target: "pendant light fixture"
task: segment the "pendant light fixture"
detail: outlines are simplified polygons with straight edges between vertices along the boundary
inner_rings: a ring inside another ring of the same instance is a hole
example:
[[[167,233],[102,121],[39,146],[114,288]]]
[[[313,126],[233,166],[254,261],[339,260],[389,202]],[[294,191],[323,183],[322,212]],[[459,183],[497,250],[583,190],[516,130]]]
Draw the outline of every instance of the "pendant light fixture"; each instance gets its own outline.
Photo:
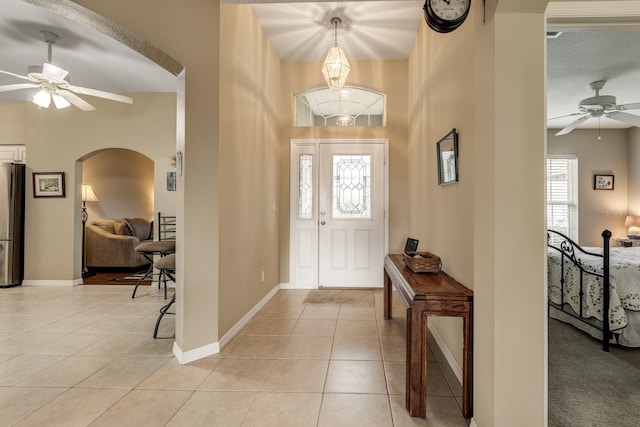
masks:
[[[330,23],[334,25],[334,44],[328,53],[322,67],[322,72],[326,82],[330,89],[335,90],[341,90],[345,83],[350,70],[350,65],[343,50],[338,46],[337,39],[337,26],[343,21],[338,17],[332,17]]]

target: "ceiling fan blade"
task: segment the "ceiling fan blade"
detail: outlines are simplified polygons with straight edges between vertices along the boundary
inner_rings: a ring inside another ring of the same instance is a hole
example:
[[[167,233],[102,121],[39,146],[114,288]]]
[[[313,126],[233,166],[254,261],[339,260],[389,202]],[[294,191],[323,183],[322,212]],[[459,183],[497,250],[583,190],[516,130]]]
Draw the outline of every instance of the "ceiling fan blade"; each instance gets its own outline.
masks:
[[[43,63],[42,75],[51,80],[58,82],[63,82],[65,78],[68,74],[68,71],[49,63]]]
[[[584,113],[578,112],[576,113],[574,113],[561,116],[550,118],[546,120],[548,121],[555,120],[557,119],[569,117],[579,115],[585,114]]]
[[[621,122],[635,126],[640,127],[640,116],[638,116],[623,112],[616,112],[618,111],[606,114],[607,117]]]
[[[640,109],[640,103],[630,103],[628,104],[617,105],[616,107],[616,110],[631,110]]]
[[[590,118],[590,114],[587,114],[577,119],[561,130],[557,133],[554,135],[559,136],[564,135],[569,133],[583,122],[589,118]]]
[[[21,75],[6,71],[0,70],[0,73],[4,74],[18,78],[31,81],[31,79],[29,79],[29,77]]]
[[[96,108],[75,94],[67,90],[60,89],[58,92],[60,95],[70,103],[78,108],[83,111],[94,111]]]
[[[39,84],[31,83],[22,83],[20,84],[15,84],[0,86],[0,92],[7,92],[17,90],[35,88],[40,87],[40,85]]]
[[[69,85],[67,88],[72,91],[81,94],[102,98],[125,103],[132,104],[133,100],[129,97],[121,95],[89,88],[82,87]]]

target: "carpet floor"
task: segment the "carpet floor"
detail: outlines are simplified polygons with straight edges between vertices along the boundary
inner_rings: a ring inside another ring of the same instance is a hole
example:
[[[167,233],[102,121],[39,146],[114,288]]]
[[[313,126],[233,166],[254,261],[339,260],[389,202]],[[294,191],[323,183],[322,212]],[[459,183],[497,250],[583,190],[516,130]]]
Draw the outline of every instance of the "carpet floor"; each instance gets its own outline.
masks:
[[[603,352],[599,342],[587,334],[555,319],[549,319],[549,395],[549,427],[565,427],[638,426],[640,421],[640,348],[612,347],[610,353]]]
[[[343,290],[320,289],[318,290],[310,290],[303,302],[306,303],[324,304],[339,305],[363,305],[374,306],[374,298],[373,291],[369,290]]]

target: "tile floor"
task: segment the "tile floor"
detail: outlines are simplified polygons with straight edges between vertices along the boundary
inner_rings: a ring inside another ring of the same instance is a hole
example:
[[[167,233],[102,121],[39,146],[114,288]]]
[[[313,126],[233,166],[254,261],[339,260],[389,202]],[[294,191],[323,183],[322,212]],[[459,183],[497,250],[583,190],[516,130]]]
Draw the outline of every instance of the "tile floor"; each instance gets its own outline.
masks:
[[[0,426],[160,426],[372,426],[468,426],[460,412],[461,387],[432,340],[429,351],[428,408],[427,419],[409,417],[404,407],[404,375],[405,324],[403,308],[399,299],[394,300],[394,320],[384,321],[382,317],[382,291],[375,291],[375,306],[302,304],[307,291],[281,290],[219,354],[187,365],[179,365],[172,355],[173,315],[164,318],[157,341],[151,338],[158,310],[165,302],[159,290],[145,287],[135,301],[130,298],[131,286],[84,286],[70,288],[19,287],[0,290]]]

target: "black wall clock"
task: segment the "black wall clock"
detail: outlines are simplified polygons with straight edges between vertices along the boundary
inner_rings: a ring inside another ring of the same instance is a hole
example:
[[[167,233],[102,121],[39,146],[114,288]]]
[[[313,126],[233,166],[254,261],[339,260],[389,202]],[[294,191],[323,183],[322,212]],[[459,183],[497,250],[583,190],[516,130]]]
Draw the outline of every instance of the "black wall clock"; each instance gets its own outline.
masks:
[[[424,13],[425,20],[429,27],[438,32],[443,33],[447,33],[452,31],[459,27],[465,20],[469,12],[471,0],[425,0]]]

